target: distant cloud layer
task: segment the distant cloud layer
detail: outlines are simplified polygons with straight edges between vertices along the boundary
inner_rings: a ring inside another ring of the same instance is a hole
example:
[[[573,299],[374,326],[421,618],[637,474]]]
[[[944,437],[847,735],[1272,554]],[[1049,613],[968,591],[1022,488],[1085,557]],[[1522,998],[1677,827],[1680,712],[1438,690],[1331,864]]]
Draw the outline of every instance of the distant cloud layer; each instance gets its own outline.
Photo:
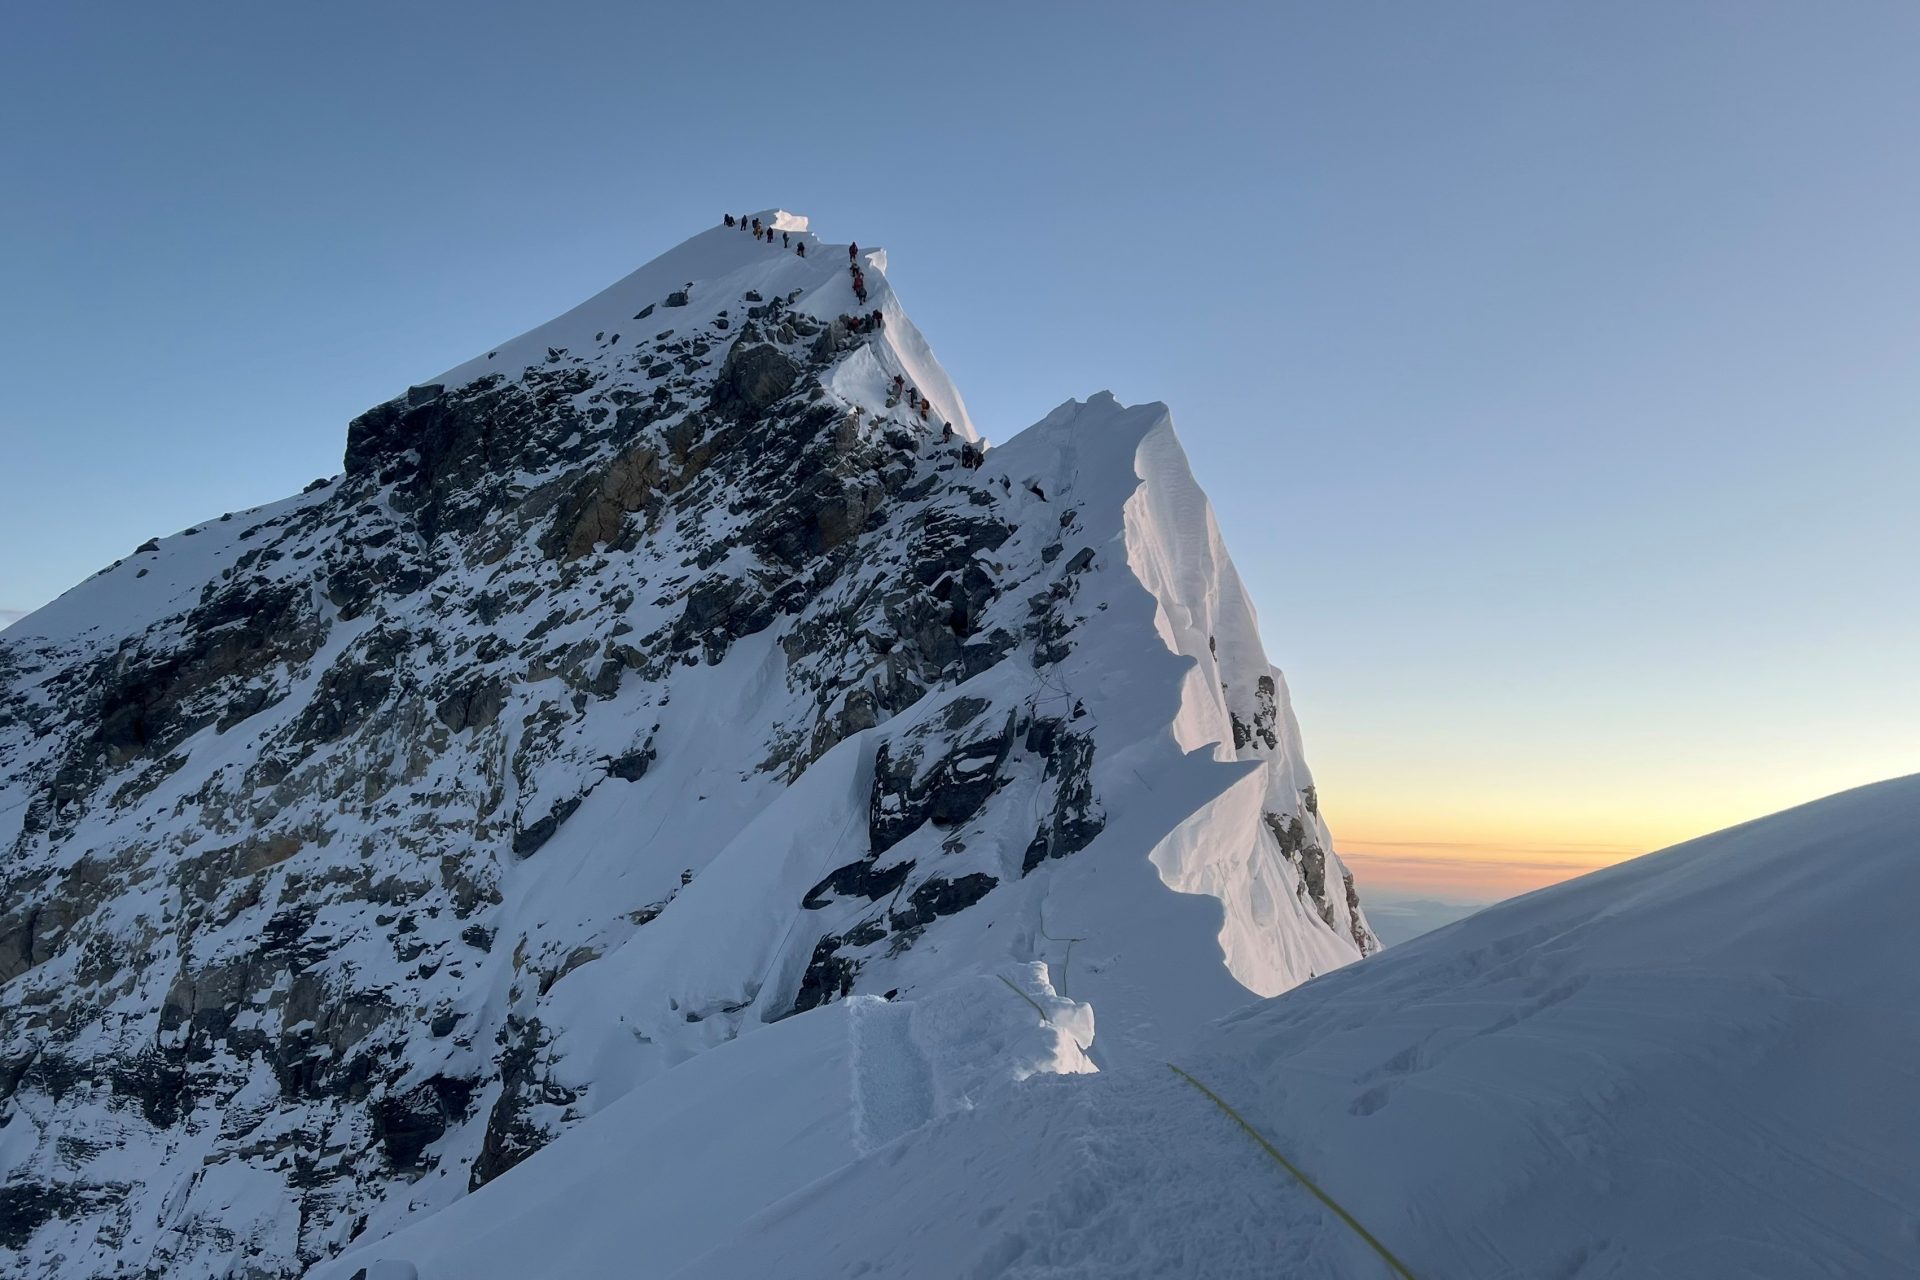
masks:
[[[1339,852],[1357,874],[1364,903],[1370,885],[1385,891],[1459,900],[1484,901],[1495,900],[1585,874],[1645,852],[1628,846],[1564,844],[1526,845],[1342,841]]]
[[[7,608],[0,608],[0,628],[6,627],[26,615],[27,611],[23,610]]]
[[[1425,933],[1469,916],[1488,904],[1400,898],[1390,894],[1373,894],[1364,905],[1369,921],[1384,945],[1394,946]]]

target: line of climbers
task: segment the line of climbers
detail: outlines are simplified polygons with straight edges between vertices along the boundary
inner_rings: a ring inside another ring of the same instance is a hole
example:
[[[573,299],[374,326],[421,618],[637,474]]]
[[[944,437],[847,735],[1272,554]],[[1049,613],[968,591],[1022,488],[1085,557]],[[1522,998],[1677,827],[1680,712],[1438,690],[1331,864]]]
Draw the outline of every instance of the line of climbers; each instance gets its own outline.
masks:
[[[737,218],[731,214],[724,214],[723,221],[725,226],[750,230],[756,240],[763,240],[770,245],[774,243],[776,229],[769,224],[765,224],[757,216],[750,220],[746,214]],[[788,231],[778,231],[779,242],[782,247],[792,247],[800,258],[806,256],[805,240],[793,241]]]
[[[892,408],[905,398],[922,423],[930,423],[931,401],[906,381],[903,374],[894,374],[885,407]],[[958,456],[961,464],[965,469],[977,469],[984,461],[984,446],[969,442],[963,442]],[[942,421],[941,441],[942,445],[950,445],[956,436],[951,421]]]
[[[931,402],[914,387],[907,385],[903,375],[895,374],[887,405],[890,409],[898,403],[903,393],[923,424],[930,422]],[[756,239],[772,244],[775,230],[759,218],[724,214],[724,225],[749,230]],[[879,331],[885,327],[882,310],[876,309],[858,316],[839,317],[848,332]],[[865,277],[858,260],[859,250],[857,241],[848,245],[849,267],[853,292],[863,306],[868,299]],[[979,468],[984,462],[985,446],[971,442],[962,442],[959,454],[960,465],[969,470]],[[799,257],[806,257],[806,241],[791,242],[789,233],[782,231],[779,238],[783,247],[794,247]],[[952,422],[943,422],[941,444],[950,444],[954,437]]]

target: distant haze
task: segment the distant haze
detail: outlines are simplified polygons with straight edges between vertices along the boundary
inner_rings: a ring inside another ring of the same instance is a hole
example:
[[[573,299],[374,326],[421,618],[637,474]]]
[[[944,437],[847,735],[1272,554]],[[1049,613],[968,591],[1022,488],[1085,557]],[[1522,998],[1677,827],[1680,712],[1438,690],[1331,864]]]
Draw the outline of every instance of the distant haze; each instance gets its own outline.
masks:
[[[1400,897],[1390,892],[1373,892],[1365,905],[1368,920],[1384,945],[1392,947],[1467,917],[1492,904],[1481,902],[1468,902]]]

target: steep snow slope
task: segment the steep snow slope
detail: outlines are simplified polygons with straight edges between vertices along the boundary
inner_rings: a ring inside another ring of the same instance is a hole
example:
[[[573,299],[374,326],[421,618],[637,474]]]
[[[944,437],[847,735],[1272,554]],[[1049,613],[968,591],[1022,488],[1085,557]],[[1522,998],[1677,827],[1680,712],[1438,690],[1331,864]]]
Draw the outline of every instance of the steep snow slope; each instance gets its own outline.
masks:
[[[1894,1277],[1920,1275],[1920,957],[1912,916],[1920,897],[1920,775],[1847,792],[1516,900],[1221,1020],[1181,1060],[1386,1243],[1415,1276],[1501,1278]],[[1143,1063],[1089,1077],[1041,1077],[1007,1089],[990,1105],[950,1114],[768,1208],[675,1274],[686,1276],[1388,1277],[1388,1267],[1202,1096],[1163,1067]],[[507,1277],[465,1254],[452,1269],[425,1254],[414,1259],[424,1280]],[[647,1274],[577,1244],[578,1277]],[[562,1217],[550,1229],[605,1240],[603,1223]]]
[[[1376,945],[1328,839],[1282,682],[1162,407],[1074,401],[982,459],[963,405],[887,286],[883,251],[859,254],[871,297],[855,304],[847,246],[821,243],[793,214],[766,212],[793,249],[723,227],[704,232],[560,318],[364,414],[350,426],[344,475],[306,494],[157,540],[0,636],[0,1270],[39,1278],[143,1273],[282,1277],[460,1201],[581,1122],[623,1115],[650,1135],[649,1084],[754,1066],[746,1043],[819,1044],[793,1017],[866,994],[893,997],[872,1030],[956,1022],[1004,1050],[962,1076],[1004,1081],[1036,1068],[1151,1061],[1210,1018],[1344,964]],[[849,1113],[844,1083],[808,1135],[902,1129],[972,1099],[942,1057],[884,1107]],[[1024,1010],[1005,981],[1074,1012],[1042,1052],[975,1013],[980,984]],[[845,1162],[830,1141],[806,1159]]]
[[[1006,1086],[1042,1072],[1076,1074],[1091,1070],[1079,1047],[1092,1028],[1089,1009],[1052,994],[1033,965],[1008,975],[1014,990],[990,975],[958,979],[914,1000],[862,996],[782,1022],[763,1034],[733,1041],[650,1082],[473,1195],[319,1271],[323,1277],[349,1277],[362,1268],[414,1266],[424,1276],[662,1275],[687,1264],[733,1236],[756,1212],[945,1113],[994,1104]]]

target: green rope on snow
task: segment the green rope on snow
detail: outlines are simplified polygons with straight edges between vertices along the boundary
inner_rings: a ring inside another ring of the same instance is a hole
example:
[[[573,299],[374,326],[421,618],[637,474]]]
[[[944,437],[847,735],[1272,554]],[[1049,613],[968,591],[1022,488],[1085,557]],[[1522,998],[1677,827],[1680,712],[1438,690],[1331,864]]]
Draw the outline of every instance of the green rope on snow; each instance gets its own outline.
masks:
[[[1297,1167],[1289,1161],[1256,1129],[1214,1091],[1179,1066],[1168,1062],[1169,1068],[1209,1099],[1258,1143],[1260,1147],[1339,1217],[1342,1221],[1383,1258],[1396,1275],[1405,1280],[1416,1280],[1409,1269],[1347,1211]]]
[[[1003,975],[995,975],[1018,996],[1029,1004],[1042,1019],[1050,1024],[1050,1019],[1043,1008],[1029,995]]]

